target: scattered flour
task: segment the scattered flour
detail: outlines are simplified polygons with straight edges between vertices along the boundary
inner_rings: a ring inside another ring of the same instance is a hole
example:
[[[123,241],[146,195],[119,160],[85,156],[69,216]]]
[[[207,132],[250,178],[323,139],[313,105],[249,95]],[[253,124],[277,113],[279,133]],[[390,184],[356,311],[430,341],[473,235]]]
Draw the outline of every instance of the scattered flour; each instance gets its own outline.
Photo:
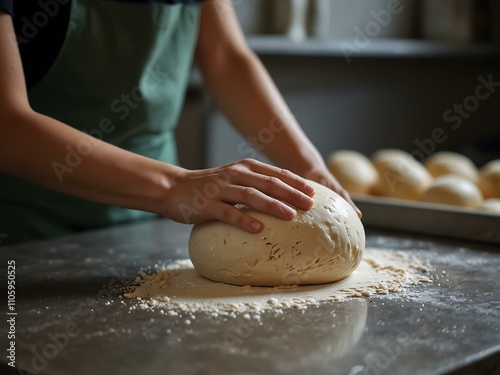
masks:
[[[334,283],[315,285],[276,287],[264,287],[238,286],[213,282],[199,275],[194,269],[190,259],[179,260],[150,275],[141,270],[133,285],[128,286],[124,297],[136,299],[139,304],[130,306],[131,309],[161,309],[165,315],[176,316],[180,313],[209,312],[212,317],[224,316],[235,317],[237,312],[243,314],[244,319],[260,320],[260,312],[271,309],[278,313],[288,308],[306,309],[308,305],[317,304],[322,301],[340,301],[349,297],[368,297],[374,294],[385,294],[402,292],[405,287],[423,282],[430,282],[429,268],[414,256],[410,257],[403,252],[370,249],[366,249],[363,260],[357,269],[349,277]],[[184,322],[189,325],[191,321]]]

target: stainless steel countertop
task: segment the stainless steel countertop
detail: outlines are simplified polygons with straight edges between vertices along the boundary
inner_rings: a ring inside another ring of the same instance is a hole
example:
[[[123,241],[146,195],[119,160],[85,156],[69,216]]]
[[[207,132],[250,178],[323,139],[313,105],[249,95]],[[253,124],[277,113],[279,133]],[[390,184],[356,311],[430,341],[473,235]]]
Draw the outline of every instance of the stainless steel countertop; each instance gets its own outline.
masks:
[[[343,302],[327,302],[302,310],[284,310],[284,315],[274,316],[272,311],[262,313],[261,323],[238,316],[234,318],[212,317],[206,313],[173,317],[146,310],[128,310],[135,301],[125,300],[123,305],[112,285],[125,284],[136,276],[138,269],[187,257],[187,243],[190,227],[163,220],[85,233],[65,238],[0,248],[0,259],[2,266],[2,295],[6,296],[6,261],[13,258],[16,263],[16,362],[23,369],[49,374],[255,374],[425,374],[443,374],[474,366],[475,371],[499,375],[500,331],[500,249],[468,242],[457,242],[385,232],[368,232],[367,243],[369,247],[402,250],[430,261],[440,278],[434,283],[412,287],[404,294],[350,299]],[[0,348],[4,354],[7,338],[4,334]],[[0,362],[5,365],[7,359],[2,355]]]

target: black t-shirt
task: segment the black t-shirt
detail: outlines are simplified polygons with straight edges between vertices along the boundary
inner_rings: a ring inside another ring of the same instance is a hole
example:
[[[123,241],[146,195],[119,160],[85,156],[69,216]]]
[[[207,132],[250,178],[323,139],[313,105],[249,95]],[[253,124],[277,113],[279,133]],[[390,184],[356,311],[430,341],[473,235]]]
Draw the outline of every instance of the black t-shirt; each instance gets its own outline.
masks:
[[[56,59],[63,44],[65,38],[70,16],[71,0],[0,0],[0,11],[5,11],[13,16],[13,21],[21,56],[27,87],[31,87],[35,84],[45,75]],[[109,1],[116,1],[140,3],[164,3],[168,4],[185,3],[199,3],[204,0],[105,0]]]

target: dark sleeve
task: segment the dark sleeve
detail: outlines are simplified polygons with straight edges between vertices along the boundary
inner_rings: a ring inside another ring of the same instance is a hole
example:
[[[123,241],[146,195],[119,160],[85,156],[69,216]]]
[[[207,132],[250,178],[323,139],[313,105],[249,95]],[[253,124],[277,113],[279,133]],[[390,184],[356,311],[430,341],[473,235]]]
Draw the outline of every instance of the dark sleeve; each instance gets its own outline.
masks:
[[[13,15],[13,1],[15,0],[0,0],[0,11],[4,11],[12,15]]]

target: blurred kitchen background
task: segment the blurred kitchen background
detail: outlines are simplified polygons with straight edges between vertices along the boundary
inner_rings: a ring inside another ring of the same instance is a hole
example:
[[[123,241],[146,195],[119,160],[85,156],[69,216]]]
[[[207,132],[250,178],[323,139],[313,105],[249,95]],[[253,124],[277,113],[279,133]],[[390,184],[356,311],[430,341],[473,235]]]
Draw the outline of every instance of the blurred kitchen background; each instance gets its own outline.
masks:
[[[450,150],[463,152],[480,165],[494,158],[500,158],[500,0],[234,0],[229,6],[234,8],[251,47],[266,66],[299,122],[324,157],[337,149],[353,149],[368,155],[381,148],[401,148],[419,157],[428,155],[435,151]],[[250,156],[239,151],[244,140],[229,124],[204,92],[200,74],[194,69],[178,132],[181,165],[190,168],[212,167]],[[478,77],[496,82],[498,86],[480,89],[482,95],[490,94],[486,100],[477,98],[476,89],[482,83]],[[441,128],[446,140],[440,143],[429,140],[438,133]],[[462,114],[455,113],[454,104],[463,106]]]

